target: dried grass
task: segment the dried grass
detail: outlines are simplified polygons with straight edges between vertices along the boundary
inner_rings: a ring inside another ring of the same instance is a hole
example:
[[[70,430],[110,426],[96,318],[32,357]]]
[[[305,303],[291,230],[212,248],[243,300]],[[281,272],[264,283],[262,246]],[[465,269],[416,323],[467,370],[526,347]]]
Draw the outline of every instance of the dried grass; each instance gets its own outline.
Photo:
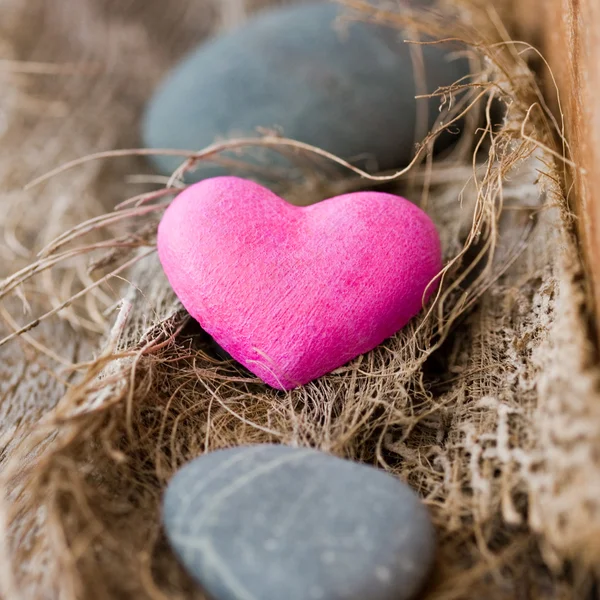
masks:
[[[566,142],[557,150],[552,137],[563,132],[550,113],[522,54],[533,50],[510,41],[490,3],[463,0],[454,22],[442,5],[419,16],[356,0],[346,0],[350,18],[367,19],[418,34],[463,40],[481,63],[472,79],[432,94],[456,118],[465,114],[472,132],[444,162],[431,162],[429,137],[409,170],[379,176],[363,172],[324,152],[267,132],[261,140],[235,140],[185,154],[182,167],[170,180],[141,177],[149,185],[112,210],[143,150],[91,152],[102,130],[106,147],[133,147],[132,114],[121,108],[120,95],[137,72],[137,102],[143,101],[161,68],[141,78],[144,62],[126,66],[114,63],[95,90],[106,98],[85,103],[66,133],[70,149],[35,151],[53,128],[21,113],[31,80],[24,79],[19,56],[32,40],[14,41],[16,32],[24,32],[22,1],[10,0],[16,24],[5,37],[14,51],[11,91],[21,104],[10,107],[11,122],[6,139],[19,140],[27,120],[38,127],[14,160],[0,161],[3,186],[15,188],[14,172],[31,173],[39,155],[49,170],[67,156],[83,156],[37,180],[29,192],[6,192],[7,216],[0,222],[5,239],[2,259],[16,271],[0,283],[1,315],[7,326],[0,348],[5,361],[1,408],[0,589],[5,598],[202,598],[176,562],[160,531],[158,512],[161,494],[170,476],[184,462],[207,451],[243,443],[272,442],[312,446],[388,470],[417,489],[431,509],[440,539],[438,568],[425,597],[432,600],[459,598],[577,598],[589,588],[592,564],[597,563],[600,421],[595,350],[588,337],[580,267],[559,172],[569,161]],[[421,203],[440,227],[446,264],[440,291],[423,314],[386,344],[320,380],[286,394],[268,388],[236,365],[219,357],[207,336],[186,316],[166,283],[153,249],[156,223],[170,195],[183,186],[178,176],[198,161],[252,143],[279,149],[296,158],[304,179],[301,185],[294,174],[280,192],[301,203],[364,186],[385,185]],[[137,55],[158,56],[150,41],[159,24],[189,46],[189,24],[191,7],[165,15],[156,1],[113,16],[108,0],[85,0],[74,15],[36,5],[27,16],[54,33],[44,41],[50,48],[69,26],[85,27],[78,42],[91,53],[69,92],[81,103],[90,69],[104,48],[102,36],[114,31],[113,44],[122,52],[135,42]],[[223,23],[239,20],[247,4],[228,1]],[[332,180],[323,159],[343,165],[348,175]],[[492,112],[497,102],[506,106],[505,120],[495,127]],[[476,110],[484,114],[483,125],[475,132]],[[31,246],[44,248],[36,260],[28,254]],[[43,72],[46,67],[28,61],[30,71]],[[79,67],[65,62],[65,77]],[[163,69],[175,58],[163,55]],[[46,72],[61,72],[53,63]]]

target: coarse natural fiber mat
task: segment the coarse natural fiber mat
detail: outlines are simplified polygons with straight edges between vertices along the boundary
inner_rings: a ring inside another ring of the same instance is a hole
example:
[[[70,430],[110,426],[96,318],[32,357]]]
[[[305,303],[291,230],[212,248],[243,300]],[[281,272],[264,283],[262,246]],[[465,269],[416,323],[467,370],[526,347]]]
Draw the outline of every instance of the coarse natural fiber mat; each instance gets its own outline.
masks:
[[[561,176],[568,153],[567,142],[556,144],[562,125],[551,118],[529,66],[546,69],[543,60],[525,44],[510,43],[499,2],[466,0],[438,4],[420,13],[409,12],[403,2],[345,1],[348,17],[374,20],[411,40],[455,37],[468,42],[475,75],[430,99],[457,116],[467,111],[465,135],[452,154],[432,163],[426,147],[410,170],[391,181],[369,179],[349,169],[333,180],[307,150],[267,133],[263,142],[295,153],[301,174],[279,188],[292,201],[313,201],[354,188],[384,185],[423,205],[439,226],[447,265],[440,292],[420,317],[381,348],[292,393],[275,392],[217,353],[199,327],[189,320],[167,286],[153,249],[156,224],[169,197],[162,189],[180,184],[153,176],[141,158],[132,153],[83,161],[24,190],[24,185],[60,165],[99,152],[137,147],[141,109],[161,76],[179,56],[209,34],[238,24],[261,3],[238,0],[76,0],[1,0],[0,9],[0,162],[1,298],[0,427],[0,595],[7,599],[202,598],[201,594],[177,564],[164,539],[159,522],[160,497],[169,478],[182,463],[204,452],[241,443],[271,442],[314,446],[343,457],[379,466],[413,485],[429,507],[439,534],[439,560],[424,599],[583,598],[594,591],[594,566],[600,564],[600,401],[596,347],[591,337],[583,276]]]

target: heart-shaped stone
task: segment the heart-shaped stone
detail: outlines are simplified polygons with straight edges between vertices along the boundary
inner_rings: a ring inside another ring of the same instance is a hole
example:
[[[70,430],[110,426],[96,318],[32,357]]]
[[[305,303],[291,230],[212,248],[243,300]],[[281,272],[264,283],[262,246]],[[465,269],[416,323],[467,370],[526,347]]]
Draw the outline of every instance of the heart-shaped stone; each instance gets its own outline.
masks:
[[[307,207],[293,206],[257,183],[234,177],[219,177],[200,182],[184,190],[167,209],[158,228],[158,254],[168,279],[185,308],[224,349],[266,383],[278,389],[290,389],[314,380],[377,346],[402,328],[421,308],[436,286],[435,279],[441,268],[440,240],[434,225],[422,210],[403,198],[386,193],[362,192],[341,195]]]

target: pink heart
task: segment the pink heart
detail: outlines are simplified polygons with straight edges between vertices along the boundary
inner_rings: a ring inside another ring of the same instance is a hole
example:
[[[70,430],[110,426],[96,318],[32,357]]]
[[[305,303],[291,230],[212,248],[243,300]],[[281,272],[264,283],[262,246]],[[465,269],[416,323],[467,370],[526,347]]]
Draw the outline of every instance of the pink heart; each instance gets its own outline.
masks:
[[[223,348],[266,383],[278,389],[291,389],[318,378],[377,346],[402,328],[421,308],[436,286],[434,279],[441,269],[440,241],[434,225],[423,211],[402,197],[376,192],[361,192],[342,195],[304,208],[291,205],[259,184],[234,177],[219,177],[199,182],[183,191],[166,210],[158,230],[158,253],[169,282],[186,309]]]

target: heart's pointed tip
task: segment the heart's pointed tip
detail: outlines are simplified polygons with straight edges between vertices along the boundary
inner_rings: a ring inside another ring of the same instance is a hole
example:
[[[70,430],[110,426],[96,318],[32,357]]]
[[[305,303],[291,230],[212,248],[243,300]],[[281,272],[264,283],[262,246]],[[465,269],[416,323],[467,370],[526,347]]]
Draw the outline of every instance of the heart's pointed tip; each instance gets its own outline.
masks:
[[[265,384],[274,389],[281,392],[287,392],[285,393],[291,392],[303,386],[301,384],[293,384],[289,383],[287,384],[283,384],[272,382],[268,382],[263,380]]]
[[[301,382],[295,381],[285,376],[276,374],[272,365],[273,361],[269,361],[271,366],[256,360],[246,361],[242,358],[238,361],[241,363],[264,383],[275,390],[283,392],[289,392],[301,387],[310,381]]]

